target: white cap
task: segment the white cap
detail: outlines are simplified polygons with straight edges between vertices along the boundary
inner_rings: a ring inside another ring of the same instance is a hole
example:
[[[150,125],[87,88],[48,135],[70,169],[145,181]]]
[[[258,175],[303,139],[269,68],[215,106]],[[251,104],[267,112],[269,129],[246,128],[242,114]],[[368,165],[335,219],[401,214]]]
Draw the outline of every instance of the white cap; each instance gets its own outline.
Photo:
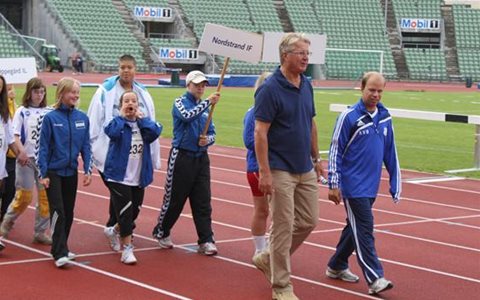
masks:
[[[186,77],[186,85],[188,86],[189,83],[192,82],[195,84],[198,84],[202,82],[207,81],[208,83],[208,79],[205,76],[201,71],[195,70],[196,71],[191,71]]]

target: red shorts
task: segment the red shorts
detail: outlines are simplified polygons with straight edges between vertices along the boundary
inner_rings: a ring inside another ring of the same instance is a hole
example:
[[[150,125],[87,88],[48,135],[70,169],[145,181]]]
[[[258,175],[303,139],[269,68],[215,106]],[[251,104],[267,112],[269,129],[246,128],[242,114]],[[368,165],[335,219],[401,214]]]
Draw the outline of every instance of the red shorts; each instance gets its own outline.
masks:
[[[265,195],[259,189],[259,173],[257,172],[247,172],[247,179],[249,183],[252,193],[253,196],[256,197],[262,197]]]

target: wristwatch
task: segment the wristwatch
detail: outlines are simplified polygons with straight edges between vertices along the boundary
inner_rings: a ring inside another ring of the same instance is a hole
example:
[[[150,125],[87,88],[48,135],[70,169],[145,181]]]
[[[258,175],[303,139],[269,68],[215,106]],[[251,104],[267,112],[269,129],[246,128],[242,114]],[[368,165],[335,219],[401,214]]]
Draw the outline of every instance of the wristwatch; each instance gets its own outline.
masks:
[[[317,158],[312,158],[312,162],[315,163],[321,162],[321,158],[319,157]]]

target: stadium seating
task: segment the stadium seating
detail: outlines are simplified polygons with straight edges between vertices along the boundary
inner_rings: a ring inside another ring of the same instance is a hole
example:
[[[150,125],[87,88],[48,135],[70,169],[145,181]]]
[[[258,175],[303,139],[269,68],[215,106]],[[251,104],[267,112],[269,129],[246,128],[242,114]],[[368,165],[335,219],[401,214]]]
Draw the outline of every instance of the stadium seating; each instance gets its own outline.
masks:
[[[196,41],[192,39],[170,38],[152,38],[152,37],[149,39],[153,46],[155,46],[159,48],[161,47],[176,48],[192,48],[196,47]]]
[[[17,42],[15,38],[12,37],[9,31],[2,25],[0,25],[0,58],[24,57],[30,56],[28,52]]]
[[[417,80],[429,80],[434,81],[445,80],[447,79],[445,59],[444,54],[442,49],[427,49],[405,48],[404,51],[407,63],[409,67],[410,75],[410,79]]]
[[[96,65],[112,66],[116,66],[118,57],[126,53],[133,55],[137,61],[137,67],[141,70],[146,70],[147,67],[142,56],[143,50],[138,42],[126,26],[117,10],[115,8],[110,0],[84,0],[80,1],[58,0],[48,0],[49,4],[56,10],[65,28],[70,35],[77,38],[91,60],[95,61]]]
[[[164,8],[169,6],[168,0],[124,0],[125,3],[132,8],[133,8],[136,6],[141,6],[160,7]]]
[[[258,0],[247,0],[246,4],[251,14],[252,19],[257,31],[262,32],[281,32],[283,31],[281,23],[276,11],[274,5],[272,1]]]
[[[380,1],[364,0],[344,0],[340,1],[320,0],[285,0],[281,2],[262,0],[223,0],[219,1],[205,0],[123,0],[124,4],[132,9],[136,6],[170,7],[172,3],[177,3],[187,25],[193,30],[194,36],[189,38],[165,35],[150,38],[151,44],[157,47],[184,48],[196,48],[200,40],[206,23],[215,23],[252,32],[280,32],[284,30],[283,25],[292,25],[295,32],[322,33],[327,34],[327,46],[325,71],[328,79],[358,79],[365,70],[379,70],[383,51],[383,71],[387,77],[396,78],[397,72],[385,27],[384,10]],[[137,58],[139,69],[148,70],[142,55],[143,49],[126,25],[111,0],[84,0],[80,1],[60,0],[45,0],[57,20],[74,42],[78,42],[87,55],[88,59],[101,66],[116,66],[118,56],[128,52]],[[480,80],[480,10],[466,5],[455,4],[453,8],[456,42],[460,72],[462,76]],[[448,80],[443,49],[403,49],[411,78],[415,80]],[[403,18],[443,18],[441,8],[444,4],[443,0],[391,0],[397,23]],[[0,27],[0,57],[28,56],[28,52],[19,45],[4,28]],[[232,60],[229,65],[228,73],[237,74],[258,74],[264,71],[272,71],[278,64],[270,63],[261,63],[255,64]],[[280,20],[276,5],[284,3],[287,14],[282,16],[285,20]],[[224,58],[215,55],[216,64],[221,68]]]
[[[258,1],[248,0],[247,2],[232,0],[224,0],[220,2],[215,2],[207,0],[180,0],[179,2],[187,17],[188,22],[192,27],[199,41],[203,33],[203,29],[206,22],[220,24],[230,27],[252,32],[265,31],[282,31],[280,24],[277,16],[277,23],[271,20],[275,12],[273,5],[270,8],[267,1],[256,0]],[[259,74],[265,71],[270,71],[274,68],[276,64],[266,63],[253,64],[235,60],[231,60],[228,69],[228,73],[235,74]],[[265,12],[269,19],[264,22],[251,22],[260,18],[260,11]],[[224,58],[217,56],[216,61],[220,68],[223,67]],[[258,12],[252,13],[253,9],[259,9]],[[278,24],[281,28],[275,29]]]
[[[396,77],[396,69],[387,36],[385,32],[383,12],[379,1],[359,0],[329,1],[327,0],[315,0],[313,7],[315,10],[324,33],[327,34],[327,48],[358,49],[384,51],[384,66],[383,72],[390,77]],[[337,78],[358,79],[363,70],[374,70],[379,71],[380,63],[380,54],[371,52],[360,52],[326,51],[327,75],[330,78]],[[301,1],[287,0],[286,4]],[[304,10],[311,9],[308,7],[304,7]],[[347,11],[345,7],[351,7]]]
[[[455,24],[455,30],[458,60],[461,74],[465,77],[472,77],[474,81],[480,81],[480,9],[475,9],[462,5],[453,5],[453,12]]]
[[[314,33],[322,33],[321,20],[318,20],[314,7],[316,3],[315,1],[293,0],[289,0],[284,2],[289,15],[290,19],[295,31],[299,32]]]
[[[418,18],[441,19],[442,17],[440,8],[443,1],[441,0],[393,0],[394,9],[397,20],[399,20],[402,18]]]

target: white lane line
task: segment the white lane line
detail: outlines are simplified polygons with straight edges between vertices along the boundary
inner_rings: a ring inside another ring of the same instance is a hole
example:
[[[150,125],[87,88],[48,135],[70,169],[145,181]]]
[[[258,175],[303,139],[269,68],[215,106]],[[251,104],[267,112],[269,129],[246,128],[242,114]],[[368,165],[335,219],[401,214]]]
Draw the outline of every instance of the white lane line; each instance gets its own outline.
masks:
[[[480,209],[478,209],[462,206],[447,204],[413,198],[405,197],[401,196],[401,201],[408,201],[420,203],[451,208],[471,211],[480,212]],[[220,184],[237,187],[247,189],[249,190],[251,188],[249,186],[240,184],[236,184],[218,180],[210,180],[213,182]],[[149,187],[162,190],[164,189],[163,187],[151,184]],[[392,196],[387,194],[378,193],[378,196],[389,198]],[[476,193],[478,192],[463,190],[457,190],[472,193]],[[321,185],[318,187],[328,189],[328,186]],[[417,184],[422,185],[428,186],[428,184]],[[326,203],[331,203],[331,201],[327,200]],[[158,171],[161,173],[166,173],[163,171]],[[438,187],[433,185],[432,185],[432,187]],[[438,188],[443,188],[442,186]],[[480,192],[477,193],[480,194]],[[98,176],[100,175],[95,175]]]
[[[480,279],[473,278],[455,274],[438,270],[423,267],[416,265],[409,264],[401,262],[388,259],[379,258],[380,261],[403,267],[410,268],[427,272],[434,273],[440,275],[454,278],[472,282],[476,283],[480,283]],[[309,242],[304,242],[304,244],[319,248],[335,251],[336,249],[333,247],[323,245]],[[354,252],[353,255],[357,255]]]
[[[109,272],[86,265],[72,261],[71,260],[70,264],[102,275],[140,287],[145,289],[165,295],[169,296],[176,299],[187,300],[192,299],[181,295],[165,290],[134,280],[127,277],[122,276]],[[47,252],[41,251],[37,249],[9,240],[8,242],[20,248],[43,255],[51,258],[51,254]],[[85,224],[93,225],[89,223]]]
[[[440,186],[432,185],[421,183],[415,183],[415,184],[427,186],[435,188],[451,190],[463,192],[468,193],[480,194],[480,191],[476,191],[465,189],[459,189]],[[215,155],[223,157],[231,158],[245,161],[245,157],[241,156],[230,155],[226,155],[213,152],[215,151],[210,150],[208,155]],[[220,168],[225,171],[230,171],[236,173],[240,173],[244,174],[246,172],[232,169]],[[421,174],[425,174],[425,173],[409,170],[402,170],[408,172],[412,172]],[[389,178],[383,176],[380,180],[389,181]],[[170,149],[170,146],[160,146],[164,148]],[[408,183],[409,183],[407,179],[407,181],[403,180],[403,182]]]
[[[465,179],[464,177],[448,176],[443,176],[439,177],[432,177],[422,178],[418,178],[406,179],[402,181],[406,183],[417,184],[421,184],[430,183],[441,182],[456,181]]]
[[[456,244],[443,242],[424,238],[408,235],[377,229],[374,230],[387,235],[391,235],[408,239],[411,239],[443,246],[470,251],[476,252],[480,252],[480,249],[464,246]],[[212,220],[212,223],[215,224],[232,228],[247,232],[248,232],[252,229],[239,226],[229,224]],[[325,219],[320,217],[319,220],[343,226],[345,225],[345,223],[337,221]],[[422,219],[423,222],[432,221],[443,222],[439,220],[417,217]],[[142,206],[148,209],[159,212],[160,209],[150,206]],[[191,215],[187,215],[181,214],[181,216],[186,217],[191,219],[192,217]],[[335,229],[331,229],[328,231],[335,231]],[[476,217],[474,216],[467,216],[470,217]],[[377,225],[375,228],[379,227]]]
[[[445,223],[450,225],[454,225],[466,227],[465,224],[450,222],[445,220],[439,219],[434,219],[417,216],[406,214],[393,212],[374,208],[373,210],[381,212],[388,214],[397,215],[405,217],[420,219],[419,221],[426,222],[432,222]],[[449,246],[454,248],[458,248],[466,250],[474,249],[465,246],[448,243],[427,239],[423,239],[423,242],[429,242],[435,244],[440,244],[444,246]],[[244,231],[250,231],[250,229],[246,229],[241,227],[220,222],[212,220],[213,223],[219,225],[241,230]],[[346,223],[327,219],[319,218],[320,221],[322,221],[339,225],[344,226]],[[103,198],[104,199],[109,199],[108,197],[91,193],[85,192],[78,190],[79,193],[82,193],[90,196]],[[228,203],[250,207],[253,207],[253,205],[228,200]],[[422,238],[414,236],[402,235],[402,237],[406,238],[410,238],[414,240],[422,239]],[[143,207],[159,212],[159,208],[154,207],[146,205],[143,205]],[[395,235],[391,232],[383,232],[386,234]],[[187,216],[182,213],[182,216],[191,218],[191,216]],[[330,201],[326,200],[319,200],[326,202],[330,203]],[[218,198],[212,197],[213,200],[219,200]],[[334,229],[330,229],[330,231],[337,231]],[[225,201],[222,198],[220,201]],[[376,225],[377,228],[380,225]],[[412,220],[411,222],[416,222]],[[157,187],[161,189],[163,188]]]
[[[454,205],[442,204],[422,200],[418,200],[409,198],[402,198],[402,200],[406,200],[416,202],[420,202],[429,204],[433,204],[446,207],[458,209],[462,209],[471,211],[480,212],[480,210],[459,206]],[[423,217],[415,215],[407,214],[386,210],[381,209],[373,208],[374,211],[382,212],[382,213],[395,215],[399,216],[419,219],[424,220],[430,220],[430,218]],[[242,206],[253,207],[253,205],[234,201],[216,197],[212,197],[213,200],[219,201]],[[459,223],[450,222],[439,219],[438,222],[453,225],[472,228],[476,228],[471,225]],[[328,204],[333,204],[330,200],[319,198],[319,202],[327,203]],[[150,187],[162,190],[165,188],[154,185],[150,185]],[[379,194],[380,196],[390,197],[389,195]],[[245,186],[241,186],[241,187],[249,189],[249,187]],[[220,183],[228,184],[229,183],[219,182]]]
[[[377,298],[357,292],[316,281],[306,278],[294,275],[290,276],[297,280],[331,289],[369,299],[379,299]],[[117,279],[125,281],[126,280],[131,280],[132,282],[126,281],[133,284],[137,283],[142,287],[149,289],[149,287],[156,288],[131,279],[122,277],[115,274],[81,264],[77,263],[71,263],[77,266]],[[254,265],[219,255],[215,255],[213,258],[251,268],[256,269]],[[39,254],[50,256],[50,254],[9,240],[4,240],[4,241]],[[196,252],[196,243],[194,244],[174,245],[175,248],[191,252]],[[103,228],[103,226],[94,222],[77,218],[73,218],[77,222],[82,222],[82,224]],[[235,239],[220,241],[216,241],[216,243],[237,242],[243,240],[251,240],[251,236],[247,238]],[[139,238],[157,243],[157,240],[152,238],[136,234],[134,234],[136,238]],[[182,217],[193,218],[189,215],[181,214]],[[251,231],[248,229],[239,227],[237,229],[241,229],[245,231]],[[110,250],[109,254],[117,254]],[[84,256],[88,256],[85,254],[83,255],[77,255],[77,257]],[[180,298],[181,296],[176,299],[190,299],[188,298]],[[95,194],[89,193],[90,195],[95,196]],[[33,210],[35,207],[28,207]],[[157,246],[153,249],[159,249]],[[100,252],[103,254],[108,252]],[[164,291],[169,293],[168,291]]]
[[[455,188],[451,187],[442,186],[434,185],[426,183],[420,183],[422,184],[417,184],[419,185],[427,187],[429,187],[441,189],[452,191],[467,193],[470,193],[480,195],[480,191],[476,191],[464,189]]]
[[[0,266],[5,266],[9,265],[22,264],[32,263],[39,262],[50,261],[53,259],[51,258],[39,258],[35,259],[29,259],[13,261],[9,261],[0,263]],[[8,243],[10,242],[10,241],[6,239],[2,240],[5,241]]]

